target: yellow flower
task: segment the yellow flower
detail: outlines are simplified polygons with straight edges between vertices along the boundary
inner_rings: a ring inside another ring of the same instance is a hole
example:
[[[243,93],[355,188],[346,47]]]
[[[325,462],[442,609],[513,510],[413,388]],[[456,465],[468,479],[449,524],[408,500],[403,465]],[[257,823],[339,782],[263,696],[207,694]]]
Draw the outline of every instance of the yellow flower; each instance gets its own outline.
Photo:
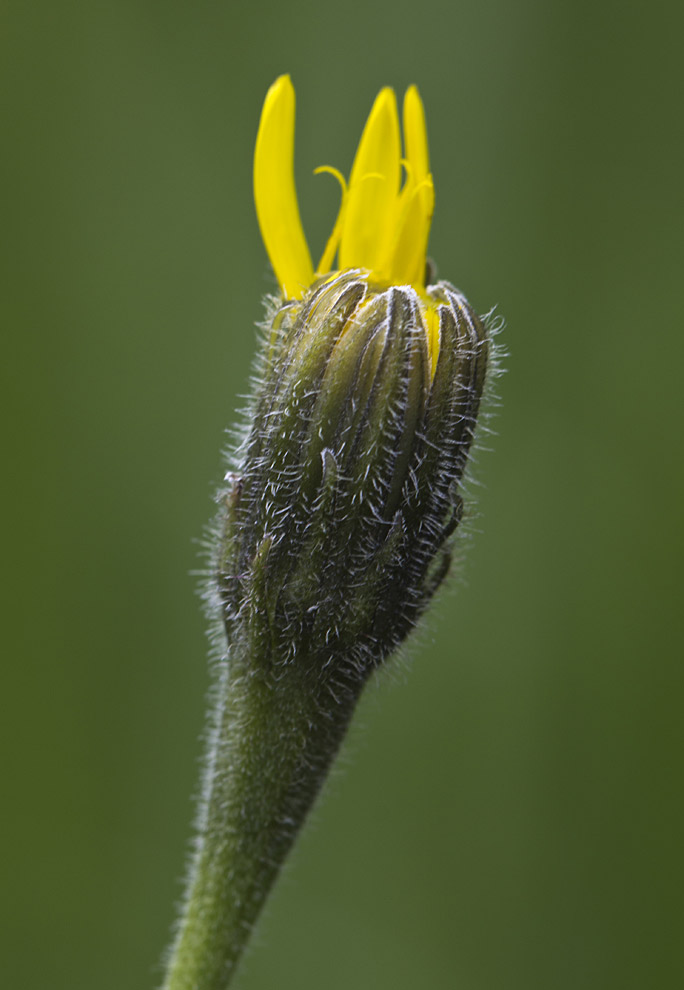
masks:
[[[426,250],[434,202],[434,190],[429,168],[427,137],[422,102],[415,85],[406,90],[403,109],[405,155],[402,159],[400,129],[395,92],[387,86],[379,92],[364,129],[354,161],[348,186],[339,171],[326,166],[316,170],[334,173],[342,185],[342,203],[334,228],[315,272],[301,222],[293,174],[295,107],[295,93],[289,75],[282,75],[270,88],[264,102],[256,144],[254,164],[254,194],[261,233],[281,290],[286,298],[299,299],[317,276],[332,271],[336,254],[339,269],[363,269],[376,286],[412,285],[428,308],[432,308],[425,292]]]

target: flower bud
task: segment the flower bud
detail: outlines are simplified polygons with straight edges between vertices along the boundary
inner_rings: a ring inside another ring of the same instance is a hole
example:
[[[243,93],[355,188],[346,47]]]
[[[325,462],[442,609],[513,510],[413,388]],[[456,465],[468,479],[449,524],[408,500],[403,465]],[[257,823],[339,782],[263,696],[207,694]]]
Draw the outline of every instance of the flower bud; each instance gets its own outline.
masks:
[[[376,287],[362,271],[347,271],[318,278],[299,300],[288,301],[274,312],[267,328],[262,378],[250,415],[250,425],[228,493],[217,559],[219,595],[229,638],[246,633],[281,663],[340,664],[364,675],[396,648],[415,624],[450,567],[452,536],[461,518],[462,500],[459,490],[470,449],[486,372],[488,344],[485,328],[461,294],[445,281],[429,287],[422,296],[411,286]]]

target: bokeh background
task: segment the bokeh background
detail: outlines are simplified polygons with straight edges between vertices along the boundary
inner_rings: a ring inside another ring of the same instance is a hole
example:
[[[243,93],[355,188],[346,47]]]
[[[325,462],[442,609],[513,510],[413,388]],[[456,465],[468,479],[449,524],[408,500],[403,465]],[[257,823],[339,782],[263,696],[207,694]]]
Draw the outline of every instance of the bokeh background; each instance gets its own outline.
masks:
[[[481,312],[496,304],[507,322],[498,434],[478,457],[478,516],[462,579],[452,584],[404,661],[368,691],[339,766],[264,915],[237,985],[242,989],[571,990],[684,986],[682,563],[684,552],[682,426],[683,165],[682,4],[576,0],[275,3],[38,0],[4,5],[1,34],[3,258],[1,390],[3,443],[2,884],[2,984],[18,988],[149,990],[158,984],[188,847],[208,677],[203,622],[191,572],[201,566],[198,544],[221,473],[219,454],[250,369],[262,294],[273,287],[251,202],[251,157],[262,98],[275,75],[290,71],[298,91],[297,174],[304,222],[317,255],[335,214],[339,190],[313,167],[328,162],[348,172],[364,119],[379,86],[418,83],[426,101],[437,202],[430,253]]]

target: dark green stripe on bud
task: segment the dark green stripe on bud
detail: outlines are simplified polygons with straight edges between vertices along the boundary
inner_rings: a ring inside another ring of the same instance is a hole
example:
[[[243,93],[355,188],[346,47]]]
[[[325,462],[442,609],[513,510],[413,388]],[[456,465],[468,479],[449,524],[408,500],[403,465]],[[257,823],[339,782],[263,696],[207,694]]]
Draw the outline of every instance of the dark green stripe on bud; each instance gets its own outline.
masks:
[[[444,281],[428,289],[439,313],[439,350],[433,369],[421,301],[411,287],[374,288],[360,273],[348,272],[318,280],[300,301],[287,303],[272,316],[266,337],[262,379],[232,487],[225,496],[226,512],[217,554],[219,594],[229,640],[245,634],[277,663],[299,662],[322,667],[339,663],[363,676],[399,645],[418,619],[449,568],[451,537],[460,521],[462,501],[459,491],[471,444],[486,373],[488,344],[485,328],[461,294]]]

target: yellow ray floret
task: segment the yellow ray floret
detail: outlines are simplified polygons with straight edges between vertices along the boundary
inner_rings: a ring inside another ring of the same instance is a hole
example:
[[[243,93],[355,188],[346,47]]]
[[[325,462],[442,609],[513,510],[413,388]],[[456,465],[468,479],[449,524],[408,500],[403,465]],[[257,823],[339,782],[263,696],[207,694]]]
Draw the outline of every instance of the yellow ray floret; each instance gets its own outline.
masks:
[[[426,252],[434,204],[434,190],[429,167],[428,145],[423,105],[415,85],[406,91],[403,107],[404,159],[401,155],[401,135],[395,94],[389,86],[382,89],[376,98],[362,134],[347,187],[339,171],[326,166],[316,171],[330,171],[339,178],[342,189],[342,205],[317,271],[318,275],[333,270],[336,254],[340,269],[358,268],[367,270],[370,278],[381,286],[410,284],[424,296]],[[289,76],[283,74],[269,89],[262,112],[254,158],[254,190],[259,227],[279,285],[286,298],[300,298],[315,275],[299,212],[293,170],[295,113],[295,93]]]
[[[429,169],[428,143],[423,106],[416,86],[410,86],[406,93],[403,108],[406,178],[399,202],[395,237],[393,242],[390,268],[397,280],[424,287],[426,251],[434,204],[434,188]]]
[[[265,246],[281,289],[287,298],[299,298],[314,276],[312,261],[300,218],[294,179],[294,149],[295,93],[289,76],[283,74],[269,89],[263,107],[256,143],[254,163],[254,193],[258,220]]]
[[[429,159],[426,124],[423,105],[416,86],[411,84],[405,95],[403,107],[403,123],[406,158],[411,164],[416,180],[420,184],[425,178],[429,177]]]
[[[360,267],[382,275],[393,229],[401,178],[401,143],[395,93],[387,86],[377,96],[361,138],[351,172],[339,251],[339,262],[342,269]]]

